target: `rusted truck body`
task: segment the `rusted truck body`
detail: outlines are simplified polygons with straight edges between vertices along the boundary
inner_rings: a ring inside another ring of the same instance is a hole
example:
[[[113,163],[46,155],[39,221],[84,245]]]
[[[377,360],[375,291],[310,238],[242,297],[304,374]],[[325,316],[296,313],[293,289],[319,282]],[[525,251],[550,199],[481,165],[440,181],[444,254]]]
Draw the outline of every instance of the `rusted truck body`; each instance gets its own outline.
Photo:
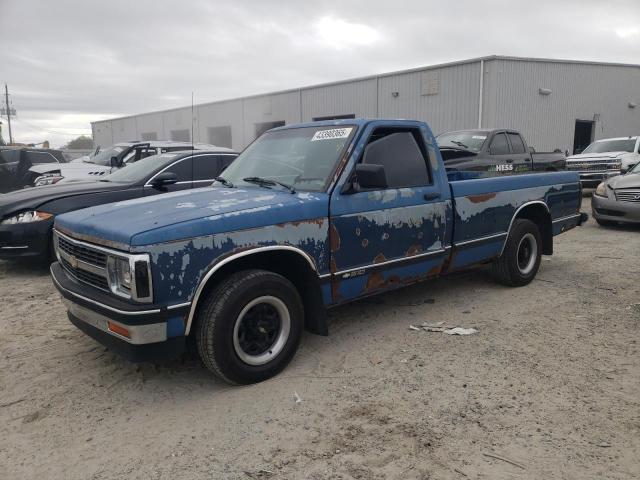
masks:
[[[270,130],[248,147],[211,187],[106,205],[62,215],[56,218],[54,240],[58,261],[51,266],[52,277],[67,306],[70,320],[87,334],[135,361],[181,354],[191,339],[206,367],[230,383],[252,383],[280,372],[294,355],[302,330],[328,335],[326,308],[480,264],[490,265],[499,281],[512,286],[527,285],[537,273],[541,254],[553,254],[553,237],[584,222],[578,173],[559,172],[484,179],[461,171],[448,178],[434,136],[425,122],[392,120],[345,120],[293,125]]]

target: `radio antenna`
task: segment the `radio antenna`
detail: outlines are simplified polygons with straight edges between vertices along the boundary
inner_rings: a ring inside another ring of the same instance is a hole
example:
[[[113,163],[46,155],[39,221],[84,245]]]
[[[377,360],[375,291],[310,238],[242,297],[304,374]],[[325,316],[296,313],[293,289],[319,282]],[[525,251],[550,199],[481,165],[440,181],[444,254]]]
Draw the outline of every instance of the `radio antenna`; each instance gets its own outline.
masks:
[[[192,152],[194,149],[194,99],[194,93],[192,90],[191,107],[191,134]]]

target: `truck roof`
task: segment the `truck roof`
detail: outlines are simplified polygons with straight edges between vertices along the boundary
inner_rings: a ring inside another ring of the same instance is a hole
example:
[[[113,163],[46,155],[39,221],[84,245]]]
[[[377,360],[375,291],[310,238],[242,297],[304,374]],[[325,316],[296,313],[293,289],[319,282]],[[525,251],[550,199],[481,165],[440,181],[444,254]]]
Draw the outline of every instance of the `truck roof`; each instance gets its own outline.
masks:
[[[372,118],[373,119],[361,118],[354,119],[345,119],[327,120],[292,124],[274,128],[270,131],[285,130],[291,128],[316,127],[319,126],[345,126],[347,125],[361,127],[365,126],[370,123],[377,122],[385,123],[387,125],[393,126],[394,124],[403,125],[425,125],[425,122],[416,120],[394,119]]]

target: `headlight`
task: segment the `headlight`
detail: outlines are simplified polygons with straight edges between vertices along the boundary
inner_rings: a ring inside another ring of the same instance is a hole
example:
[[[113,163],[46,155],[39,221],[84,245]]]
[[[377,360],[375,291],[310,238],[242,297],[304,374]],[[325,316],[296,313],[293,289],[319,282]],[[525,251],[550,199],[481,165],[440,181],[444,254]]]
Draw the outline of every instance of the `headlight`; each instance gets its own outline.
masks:
[[[107,262],[109,284],[113,293],[124,296],[129,297],[131,296],[131,272],[130,263],[128,258],[124,258],[109,256]]]
[[[63,176],[55,175],[48,175],[44,176],[41,176],[36,178],[34,182],[34,186],[42,186],[55,184],[64,178]]]
[[[17,224],[30,223],[40,221],[47,220],[53,217],[53,215],[49,213],[36,211],[26,211],[5,219],[0,222],[1,225],[10,225]]]
[[[606,186],[604,182],[601,182],[597,187],[595,191],[595,195],[603,197],[607,197],[608,195],[607,196]]]
[[[151,293],[152,289],[148,255],[143,254],[124,257],[113,256],[109,255],[107,259],[107,271],[108,281],[111,291],[116,295],[142,302],[152,302],[152,297]]]

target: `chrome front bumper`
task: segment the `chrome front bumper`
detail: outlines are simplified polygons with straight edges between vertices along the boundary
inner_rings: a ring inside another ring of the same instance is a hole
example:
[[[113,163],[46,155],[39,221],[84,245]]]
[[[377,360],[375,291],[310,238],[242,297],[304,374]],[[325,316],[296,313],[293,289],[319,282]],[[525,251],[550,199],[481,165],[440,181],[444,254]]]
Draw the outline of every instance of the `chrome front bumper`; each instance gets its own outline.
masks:
[[[140,325],[126,325],[109,318],[62,297],[62,301],[69,313],[79,320],[95,328],[111,335],[121,340],[134,345],[141,345],[153,343],[163,342],[167,340],[167,326],[166,322]],[[109,328],[110,324],[129,331],[129,337],[123,336]]]

